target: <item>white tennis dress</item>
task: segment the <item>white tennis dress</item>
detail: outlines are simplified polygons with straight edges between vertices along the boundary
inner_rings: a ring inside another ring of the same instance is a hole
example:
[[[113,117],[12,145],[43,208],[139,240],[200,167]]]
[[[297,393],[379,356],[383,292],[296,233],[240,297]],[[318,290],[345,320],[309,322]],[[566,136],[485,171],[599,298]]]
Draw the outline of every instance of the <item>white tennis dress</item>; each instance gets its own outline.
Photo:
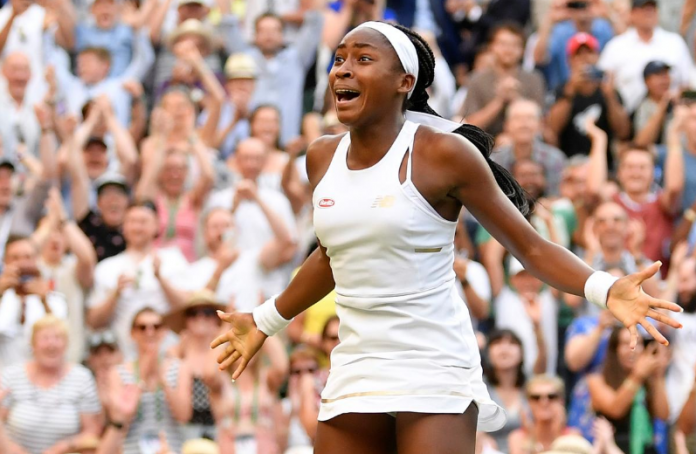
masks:
[[[406,121],[397,138],[385,156],[374,166],[361,170],[348,170],[346,159],[351,137],[347,133],[340,142],[328,170],[313,194],[315,231],[329,257],[336,285],[340,343],[332,353],[330,377],[323,392],[319,420],[324,421],[343,413],[463,413],[473,400],[479,408],[479,430],[495,431],[505,424],[505,412],[490,399],[483,381],[478,348],[467,308],[455,289],[453,242],[456,223],[442,218],[418,192],[411,180],[411,151],[418,124]],[[407,179],[402,185],[399,180],[399,168],[408,150]]]

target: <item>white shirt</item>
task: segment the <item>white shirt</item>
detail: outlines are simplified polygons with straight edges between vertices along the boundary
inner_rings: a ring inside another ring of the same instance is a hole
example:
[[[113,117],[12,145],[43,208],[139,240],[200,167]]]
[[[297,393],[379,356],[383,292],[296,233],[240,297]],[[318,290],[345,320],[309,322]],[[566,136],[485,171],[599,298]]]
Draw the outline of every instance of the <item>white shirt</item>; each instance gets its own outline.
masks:
[[[484,266],[476,261],[469,260],[467,265],[466,274],[466,279],[469,283],[473,291],[482,299],[486,301],[491,301],[492,293],[489,276]],[[462,285],[459,283],[456,285],[457,291],[462,299],[468,304]]]
[[[20,323],[21,318],[22,304],[20,297],[15,293],[14,289],[10,289],[3,293],[0,302],[0,368],[27,361],[31,358],[31,349],[30,342],[33,324],[46,315],[41,299],[36,295],[28,295],[24,298],[26,306],[25,311],[25,324]],[[53,315],[62,319],[67,319],[67,305],[63,295],[52,291],[47,296],[47,303]]]
[[[5,45],[0,55],[4,59],[8,54],[18,51],[26,55],[30,61],[32,77],[27,88],[28,92],[39,92],[43,94],[46,87],[44,75],[44,63],[45,51],[43,26],[46,12],[44,8],[35,3],[14,20]],[[7,2],[0,10],[0,30],[4,28],[11,16],[12,12],[11,2]]]
[[[84,358],[85,348],[85,292],[77,278],[77,258],[73,255],[66,255],[56,267],[49,266],[43,259],[39,260],[38,267],[43,278],[52,284],[51,288],[60,293],[65,299],[67,311],[67,322],[70,333],[66,359],[73,363],[81,363]]]
[[[130,276],[135,279],[134,284],[123,290],[120,295],[110,323],[110,328],[115,332],[121,349],[127,357],[136,352],[130,336],[132,317],[143,308],[150,307],[163,315],[170,311],[170,306],[158,280],[154,275],[152,255],[147,256],[138,263],[125,251],[115,256],[106,259],[98,263],[95,270],[94,283],[94,289],[88,300],[88,308],[92,308],[102,305],[109,294],[116,289],[119,277],[123,275]],[[158,249],[157,254],[161,261],[160,273],[163,278],[170,279],[180,276],[189,264],[177,247]]]
[[[679,416],[684,406],[687,401],[695,380],[696,354],[696,314],[683,312],[670,315],[683,325],[683,329],[673,330],[670,345],[673,357],[666,375],[666,387],[670,412],[670,422],[675,422]]]
[[[235,213],[236,230],[238,235],[237,240],[237,246],[243,251],[258,251],[275,236],[265,215],[257,203],[246,200],[242,200]],[[260,187],[258,190],[259,196],[282,220],[293,238],[297,239],[297,230],[295,218],[289,201],[282,193]],[[264,274],[262,280],[264,295],[268,297],[284,290],[288,283],[293,269],[293,263],[288,263]],[[211,195],[206,209],[217,208],[231,209],[235,195],[235,188],[231,187],[217,192]]]
[[[235,310],[245,312],[250,312],[259,304],[260,300],[262,270],[259,265],[259,251],[247,251],[241,253],[234,263],[224,271],[219,281],[216,291],[217,299],[224,304],[234,303]],[[190,265],[184,275],[174,281],[174,285],[182,290],[191,291],[196,291],[204,288],[213,275],[217,267],[217,261],[209,256],[201,259]]]
[[[652,39],[648,42],[641,41],[635,28],[629,28],[626,32],[611,39],[602,51],[598,64],[601,69],[613,73],[615,86],[618,90],[629,113],[634,111],[647,92],[643,76],[643,70],[650,61],[662,61],[671,66],[671,75],[672,89],[688,85],[693,77],[693,63],[687,47],[681,36],[658,27],[654,31]]]
[[[536,338],[532,322],[527,313],[523,301],[510,287],[505,286],[495,300],[496,310],[496,329],[509,329],[517,335],[522,342],[524,353],[524,370],[527,376],[532,376],[538,353]],[[544,290],[538,295],[541,306],[541,327],[546,347],[547,359],[546,373],[555,374],[557,354],[557,322],[558,312],[557,305],[549,290]]]
[[[0,118],[5,119],[0,124],[0,134],[2,137],[2,144],[6,155],[14,155],[15,151],[20,140],[18,133],[22,135],[25,144],[27,152],[36,157],[39,157],[38,146],[41,133],[41,129],[34,111],[34,105],[42,100],[43,94],[36,91],[30,90],[30,85],[27,86],[22,104],[18,105],[10,95],[7,89],[7,82],[4,77],[0,79]]]

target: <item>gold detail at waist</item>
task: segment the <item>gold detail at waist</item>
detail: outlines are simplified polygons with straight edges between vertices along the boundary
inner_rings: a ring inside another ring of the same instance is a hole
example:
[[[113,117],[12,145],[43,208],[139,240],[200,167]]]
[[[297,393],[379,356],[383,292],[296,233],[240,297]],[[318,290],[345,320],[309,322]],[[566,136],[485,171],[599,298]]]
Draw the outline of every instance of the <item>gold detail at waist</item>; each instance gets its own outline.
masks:
[[[474,399],[470,396],[462,393],[451,391],[453,392],[430,392],[419,390],[415,390],[411,391],[384,391],[362,392],[346,394],[332,399],[321,399],[321,403],[332,403],[337,401],[355,397],[389,396],[423,396],[427,395],[432,396],[454,396]]]
[[[418,253],[436,253],[441,251],[442,249],[442,247],[435,247],[431,248],[415,248],[415,252]]]

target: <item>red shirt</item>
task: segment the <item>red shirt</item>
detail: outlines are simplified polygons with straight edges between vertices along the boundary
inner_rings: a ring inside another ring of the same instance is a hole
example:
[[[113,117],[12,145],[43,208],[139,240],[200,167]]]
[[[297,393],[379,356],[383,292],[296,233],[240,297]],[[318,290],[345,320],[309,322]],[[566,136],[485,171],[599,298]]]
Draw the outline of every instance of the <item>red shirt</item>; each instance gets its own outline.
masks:
[[[660,260],[666,264],[669,257],[669,247],[674,220],[672,215],[664,210],[659,199],[659,193],[655,192],[651,193],[645,202],[639,203],[631,200],[624,191],[614,196],[613,201],[622,206],[627,212],[630,218],[639,220],[643,222],[645,226],[645,239],[643,247],[643,252],[646,257],[653,261]]]

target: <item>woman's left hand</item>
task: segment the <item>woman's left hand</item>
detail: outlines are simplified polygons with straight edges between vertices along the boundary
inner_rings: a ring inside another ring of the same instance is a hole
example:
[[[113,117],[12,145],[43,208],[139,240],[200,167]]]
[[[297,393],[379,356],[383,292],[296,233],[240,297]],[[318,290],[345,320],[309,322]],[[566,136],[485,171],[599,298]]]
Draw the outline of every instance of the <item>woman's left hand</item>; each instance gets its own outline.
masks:
[[[650,266],[636,273],[624,277],[615,282],[608,293],[607,306],[611,313],[631,332],[631,349],[635,348],[639,337],[637,327],[638,323],[654,338],[662,344],[668,345],[668,341],[647,319],[648,317],[674,328],[682,328],[680,323],[664,314],[660,313],[657,309],[664,309],[674,312],[680,312],[684,311],[677,304],[651,297],[642,290],[641,284],[658,272],[661,266],[661,262],[655,262]]]

